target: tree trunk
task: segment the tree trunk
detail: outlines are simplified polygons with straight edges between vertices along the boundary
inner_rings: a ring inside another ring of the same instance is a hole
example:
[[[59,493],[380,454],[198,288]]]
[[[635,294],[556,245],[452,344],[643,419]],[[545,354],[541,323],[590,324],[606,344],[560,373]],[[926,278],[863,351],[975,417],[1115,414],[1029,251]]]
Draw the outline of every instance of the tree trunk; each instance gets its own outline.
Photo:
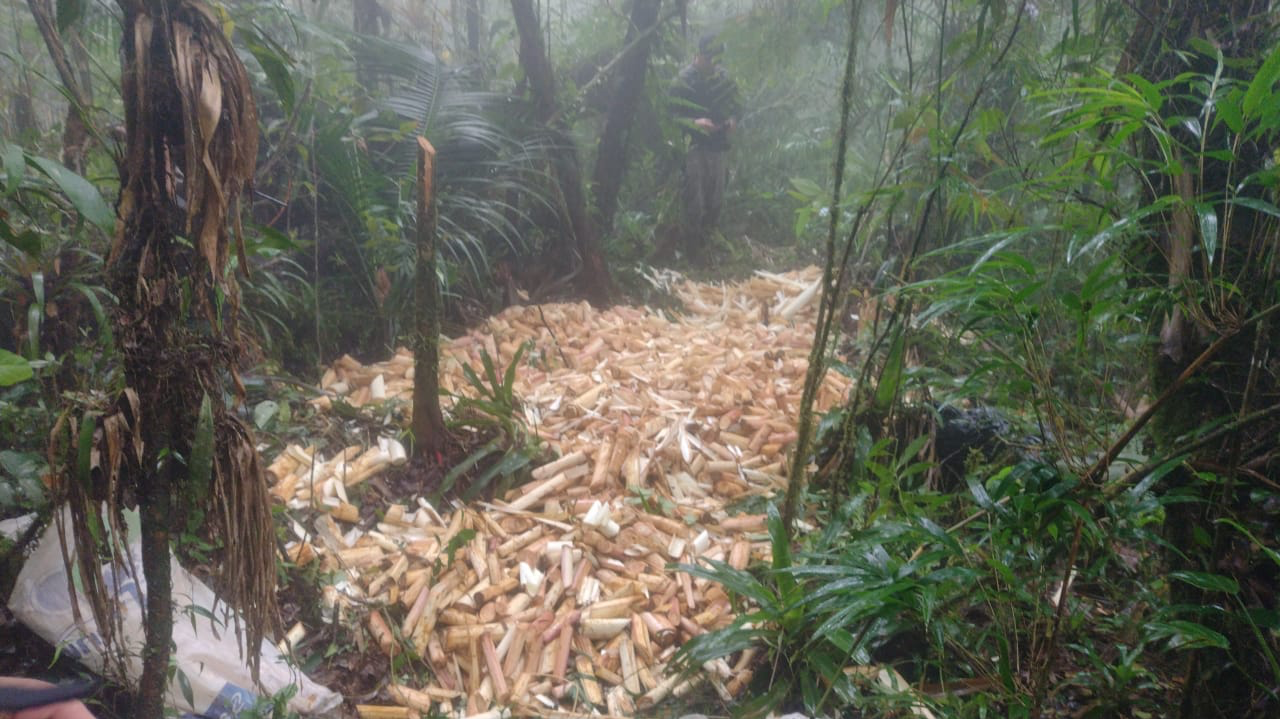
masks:
[[[1174,195],[1182,204],[1146,224],[1153,241],[1146,249],[1146,263],[1178,302],[1162,320],[1153,363],[1153,395],[1160,395],[1206,351],[1215,354],[1154,418],[1150,430],[1162,456],[1178,456],[1185,437],[1212,422],[1230,421],[1280,401],[1274,375],[1259,370],[1274,343],[1273,316],[1257,314],[1275,301],[1266,294],[1276,278],[1277,229],[1271,220],[1251,208],[1223,201],[1231,196],[1270,203],[1264,184],[1239,181],[1262,169],[1277,138],[1274,130],[1234,146],[1229,161],[1220,155],[1193,155],[1203,142],[1178,123],[1171,128],[1187,156],[1175,158],[1185,170],[1177,174],[1160,170],[1169,164],[1152,138],[1139,143],[1138,150],[1148,161],[1149,201]],[[1179,499],[1166,506],[1165,534],[1169,542],[1168,570],[1227,574],[1244,587],[1257,580],[1258,552],[1220,520],[1229,519],[1249,527],[1261,510],[1249,498],[1258,477],[1280,470],[1273,446],[1278,428],[1273,419],[1232,433],[1192,454],[1162,484]],[[1188,72],[1211,78],[1218,61],[1193,47],[1219,46],[1226,60],[1223,79],[1248,87],[1258,64],[1276,45],[1267,3],[1254,0],[1202,3],[1191,0],[1143,0],[1134,7],[1137,21],[1115,74],[1135,73],[1158,85]],[[1169,585],[1175,606],[1222,605],[1226,611],[1194,617],[1229,639],[1231,650],[1194,649],[1183,685],[1182,717],[1275,716],[1276,700],[1258,689],[1273,681],[1265,654],[1280,649],[1274,639],[1260,635],[1229,597],[1170,578]],[[1204,110],[1200,99],[1173,86],[1161,111],[1163,117],[1197,117]],[[1233,147],[1225,124],[1214,119],[1202,138],[1208,149]],[[1197,212],[1211,214],[1223,237],[1211,246]],[[1237,598],[1249,610],[1260,609],[1242,592]],[[1235,287],[1234,296],[1221,292],[1219,282]],[[1206,481],[1196,470],[1216,475],[1216,481]]]
[[[610,104],[598,149],[593,178],[593,187],[600,227],[607,233],[612,230],[614,217],[627,163],[627,139],[640,98],[643,93],[648,62],[653,36],[652,29],[658,22],[661,0],[634,0],[630,22],[623,46],[630,48],[617,67],[619,78]],[[638,35],[639,41],[631,45]]]
[[[390,22],[386,10],[379,5],[379,0],[354,0],[352,11],[353,31],[358,35],[381,36],[384,25]],[[357,82],[364,90],[367,95],[376,82],[375,75],[362,59],[364,53],[356,52],[355,57]]]
[[[436,230],[437,223],[434,190],[435,148],[421,136],[418,140],[417,251],[415,270],[415,302],[417,310],[417,325],[413,343],[415,362],[412,419],[415,458],[424,461],[439,454],[447,444],[446,430],[439,401],[439,383],[440,291],[436,268],[437,243]]]
[[[510,0],[520,40],[519,58],[530,87],[536,118],[547,126],[552,135],[554,147],[553,169],[561,194],[561,222],[564,230],[574,241],[567,249],[576,252],[580,258],[580,264],[576,269],[579,286],[588,300],[598,306],[607,304],[612,293],[612,283],[600,249],[598,234],[589,216],[580,165],[572,137],[559,114],[552,68],[540,30],[540,24],[531,0]]]
[[[254,675],[265,629],[274,624],[274,547],[265,481],[250,434],[224,407],[226,376],[243,392],[236,376],[239,294],[235,279],[227,270],[231,246],[227,217],[238,218],[238,196],[253,174],[257,152],[257,117],[247,73],[214,14],[195,0],[118,0],[123,12],[121,87],[127,139],[121,174],[118,230],[107,262],[109,285],[119,302],[114,320],[128,386],[137,394],[140,411],[135,432],[144,452],[140,468],[124,478],[135,492],[140,510],[143,572],[147,584],[143,665],[135,717],[163,718],[173,621],[170,544],[191,531],[206,534],[223,552],[217,566],[221,596],[240,612],[247,628],[235,627]],[[195,466],[192,450],[201,403],[210,398],[214,450],[206,466]],[[238,247],[242,269],[248,271],[242,247]]]
[[[482,31],[483,21],[480,0],[466,0],[465,16],[467,47],[469,55],[469,61],[477,65],[482,64]]]
[[[89,111],[90,98],[74,68],[68,55],[65,44],[57,28],[54,10],[48,0],[28,0],[28,5],[47,48],[59,77],[70,98],[64,124],[62,163],[79,174],[84,173],[84,157],[87,147],[88,133],[83,114]]]

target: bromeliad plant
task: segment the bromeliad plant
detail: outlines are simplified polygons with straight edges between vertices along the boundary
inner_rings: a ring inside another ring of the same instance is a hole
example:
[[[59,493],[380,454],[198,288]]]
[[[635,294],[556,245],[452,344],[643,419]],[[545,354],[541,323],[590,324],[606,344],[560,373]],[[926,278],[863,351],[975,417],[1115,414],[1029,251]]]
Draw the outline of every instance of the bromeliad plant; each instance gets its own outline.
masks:
[[[484,443],[446,473],[437,491],[438,496],[448,495],[461,478],[466,477],[465,486],[457,493],[464,501],[486,494],[500,493],[527,478],[528,468],[541,452],[537,438],[528,432],[514,385],[516,373],[522,359],[532,346],[532,342],[525,342],[517,350],[500,377],[493,357],[482,347],[480,353],[483,377],[469,365],[463,365],[462,370],[470,388],[470,393],[453,395],[454,402],[449,423],[451,430],[460,435],[487,438]]]

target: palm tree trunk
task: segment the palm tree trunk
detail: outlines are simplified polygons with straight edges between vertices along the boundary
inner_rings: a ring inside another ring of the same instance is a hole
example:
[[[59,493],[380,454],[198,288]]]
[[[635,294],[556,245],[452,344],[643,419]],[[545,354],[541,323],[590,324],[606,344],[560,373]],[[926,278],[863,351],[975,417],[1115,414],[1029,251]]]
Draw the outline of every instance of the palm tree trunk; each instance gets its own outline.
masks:
[[[437,245],[434,182],[435,148],[421,136],[418,140],[417,253],[415,268],[415,297],[417,325],[413,343],[415,362],[412,419],[415,459],[423,462],[443,451],[448,441],[439,399],[440,291],[436,268]]]

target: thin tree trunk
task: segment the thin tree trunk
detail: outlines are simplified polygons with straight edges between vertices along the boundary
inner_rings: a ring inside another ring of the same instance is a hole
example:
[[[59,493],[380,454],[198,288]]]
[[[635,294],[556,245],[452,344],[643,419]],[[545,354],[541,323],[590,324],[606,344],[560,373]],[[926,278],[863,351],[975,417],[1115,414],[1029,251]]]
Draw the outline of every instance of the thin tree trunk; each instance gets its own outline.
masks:
[[[574,241],[570,247],[581,257],[581,265],[577,270],[579,285],[589,301],[598,306],[607,304],[612,293],[612,283],[599,246],[598,234],[589,217],[580,164],[572,138],[559,115],[552,68],[540,30],[540,24],[531,0],[510,0],[520,40],[519,58],[529,84],[537,119],[551,131],[555,145],[553,167],[562,196],[562,223]]]
[[[417,309],[417,325],[413,343],[415,366],[412,418],[415,457],[424,461],[442,451],[448,442],[439,399],[440,290],[436,269],[437,239],[436,235],[437,223],[434,187],[435,148],[424,138],[418,137],[417,252],[415,271],[415,302]]]
[[[12,137],[25,141],[29,135],[39,134],[39,128],[33,104],[29,68],[22,41],[21,23],[19,22],[16,4],[10,4],[11,27],[13,34],[13,41],[17,57],[21,59],[21,72],[15,83],[17,88],[11,95],[10,103],[13,109],[13,123],[11,127]]]
[[[170,455],[162,460],[158,469],[151,463],[144,464],[138,476],[142,567],[146,582],[144,646],[142,652],[143,670],[139,683],[136,716],[146,719],[159,719],[165,715],[165,698],[173,629],[172,582],[170,567],[171,525],[174,513],[172,493],[180,479],[177,475],[177,464]],[[148,442],[163,448],[177,448],[179,437],[172,431],[178,427],[191,426],[195,417],[151,416],[146,423],[150,428]],[[134,374],[135,385],[143,399],[163,396],[163,390],[154,377],[149,382]],[[157,459],[157,454],[148,443],[146,459]]]
[[[84,156],[87,145],[88,132],[83,115],[89,108],[90,98],[69,58],[65,44],[57,28],[53,7],[48,0],[27,0],[30,10],[45,43],[58,75],[70,98],[64,125],[62,163],[77,173],[84,173]]]
[[[651,30],[658,22],[661,0],[634,0],[630,22],[623,47],[631,46],[618,66],[619,77],[600,140],[593,176],[593,187],[600,227],[606,232],[611,231],[627,163],[627,139],[644,86],[653,35]],[[631,47],[638,34],[640,39]]]
[[[386,19],[386,11],[381,6],[378,0],[354,0],[352,12],[353,30],[356,34],[378,36],[382,35],[382,26]],[[355,53],[357,83],[364,89],[367,95],[376,83],[375,75],[362,59],[362,53]]]
[[[479,0],[466,0],[465,19],[466,28],[467,46],[471,62],[479,65],[482,59],[481,54],[482,50],[481,43],[483,19]]]

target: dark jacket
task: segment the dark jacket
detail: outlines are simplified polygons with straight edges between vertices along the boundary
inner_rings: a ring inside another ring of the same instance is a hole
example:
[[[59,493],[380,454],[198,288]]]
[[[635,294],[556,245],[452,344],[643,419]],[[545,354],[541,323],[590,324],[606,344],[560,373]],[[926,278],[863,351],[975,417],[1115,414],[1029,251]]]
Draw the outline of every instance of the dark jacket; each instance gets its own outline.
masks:
[[[697,67],[691,64],[682,69],[671,87],[672,111],[675,116],[689,120],[685,130],[690,134],[693,146],[706,149],[727,150],[729,146],[727,123],[730,119],[737,120],[741,111],[736,83],[730,78],[722,66],[716,65],[706,72],[699,71]],[[693,126],[691,121],[703,117],[710,118],[719,128],[709,134]]]

